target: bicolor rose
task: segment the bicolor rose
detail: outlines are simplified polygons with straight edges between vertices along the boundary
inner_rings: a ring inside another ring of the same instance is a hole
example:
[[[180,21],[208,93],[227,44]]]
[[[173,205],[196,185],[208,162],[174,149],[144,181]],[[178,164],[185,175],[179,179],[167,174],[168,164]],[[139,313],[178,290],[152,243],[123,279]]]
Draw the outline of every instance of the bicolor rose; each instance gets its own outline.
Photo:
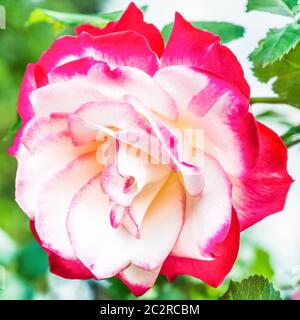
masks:
[[[191,275],[213,286],[218,286],[231,269],[238,253],[240,232],[269,215],[282,210],[292,180],[287,171],[287,150],[278,136],[271,130],[257,121],[249,111],[249,88],[240,65],[233,53],[225,46],[220,44],[218,36],[195,28],[177,13],[171,37],[165,46],[159,30],[153,25],[144,22],[142,12],[131,3],[120,19],[101,29],[87,24],[76,27],[76,36],[64,36],[56,40],[37,62],[28,66],[20,89],[18,111],[23,123],[9,152],[18,159],[16,183],[16,200],[30,219],[32,229],[37,239],[48,254],[51,271],[60,276],[72,279],[103,279],[118,276],[137,296],[151,288],[160,273],[170,280],[181,274]],[[197,144],[192,134],[183,141],[180,136],[187,130],[201,133],[203,143]],[[183,143],[190,151],[186,157],[181,151]]]

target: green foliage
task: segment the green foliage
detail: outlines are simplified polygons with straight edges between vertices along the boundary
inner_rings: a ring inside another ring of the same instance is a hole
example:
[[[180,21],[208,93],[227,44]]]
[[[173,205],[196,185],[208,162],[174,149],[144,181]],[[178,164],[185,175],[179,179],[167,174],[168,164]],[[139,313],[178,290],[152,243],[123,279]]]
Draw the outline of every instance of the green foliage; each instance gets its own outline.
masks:
[[[258,47],[251,53],[249,57],[252,62],[256,65],[260,65],[264,67],[274,62],[279,60],[298,44],[300,40],[300,25],[293,23],[294,24],[289,24],[284,27],[279,29],[275,28],[270,30],[265,39],[261,40]]]
[[[300,93],[299,89],[300,83],[300,47],[299,45],[294,49],[287,55],[282,58],[282,60],[276,62],[269,65],[264,68],[262,66],[256,65],[254,67],[254,73],[259,80],[266,83],[271,80],[273,80],[272,88],[285,103],[292,105],[296,107],[300,108]]]
[[[94,14],[68,13],[49,10],[39,8],[34,10],[33,10],[27,21],[26,25],[29,26],[34,24],[43,22],[48,23],[52,25],[55,31],[59,31],[65,26],[74,27],[81,24],[91,24],[98,27],[104,27],[108,22],[119,19],[123,12],[124,11],[118,11],[102,13]],[[147,6],[140,7],[143,11],[147,10]]]
[[[299,0],[270,0],[266,1],[248,0],[247,11],[257,10],[284,15],[294,18],[294,23],[288,24],[282,28],[278,29],[271,29],[268,33],[266,37],[259,42],[259,46],[249,55],[249,59],[253,62],[254,68],[253,68],[255,76],[261,81],[266,83],[272,79],[272,89],[278,96],[278,101],[270,99],[270,103],[280,103],[289,104],[300,109],[300,95],[299,90],[300,80],[299,76],[300,66],[299,62],[300,54],[300,25],[297,17],[300,12],[300,7]],[[268,103],[268,99],[264,102]],[[287,145],[290,145],[288,141]],[[295,143],[293,141],[291,145]]]
[[[288,128],[294,127],[290,120],[284,112],[281,112],[272,110],[268,110],[266,111],[261,112],[257,114],[256,115],[256,119],[260,121],[265,121],[270,120],[275,122]]]
[[[45,275],[48,269],[48,261],[47,254],[41,248],[35,240],[32,240],[27,242],[24,246],[22,246],[17,258],[18,268],[18,274],[23,275],[21,276],[30,280],[38,278]]]
[[[35,294],[46,288],[48,268],[45,254],[34,241],[30,231],[28,218],[17,205],[14,198],[14,184],[16,169],[16,160],[5,152],[11,144],[14,135],[20,124],[20,119],[16,119],[16,109],[19,86],[27,64],[36,61],[44,50],[50,47],[55,38],[51,25],[45,24],[34,24],[27,28],[23,28],[30,14],[37,6],[37,2],[29,0],[2,0],[1,3],[6,9],[7,30],[0,30],[0,149],[0,167],[1,171],[0,188],[0,265],[5,267],[6,273],[5,289],[0,291],[0,299],[32,299]],[[51,10],[74,12],[85,9],[81,12],[96,12],[96,1],[92,0],[84,4],[78,0],[44,0],[38,4],[46,9]]]
[[[300,125],[296,126],[294,126],[289,129],[286,133],[281,136],[281,138],[285,143],[288,146],[286,147],[291,147],[296,144],[300,143]]]
[[[233,277],[237,280],[241,280],[250,276],[254,274],[259,274],[265,277],[269,280],[272,280],[274,275],[274,269],[273,269],[270,256],[268,252],[262,248],[257,246],[255,243],[246,237],[241,237],[241,243],[238,258],[234,265],[231,275]]]
[[[220,299],[221,300],[280,300],[282,299],[279,291],[274,288],[272,283],[262,276],[255,275],[248,278],[241,281],[242,282],[231,281],[228,289]]]
[[[272,279],[274,275],[274,271],[272,266],[271,264],[270,257],[269,253],[264,250],[261,248],[256,248],[255,251],[255,255],[253,260],[250,266],[249,271],[253,274],[259,274],[265,277],[270,280]]]
[[[247,7],[247,11],[252,11],[254,10],[267,12],[271,13],[285,16],[292,17],[296,16],[299,11],[300,11],[299,2],[298,0],[248,0]]]
[[[34,294],[34,290],[30,283],[19,276],[15,274],[10,272],[6,272],[4,284],[4,288],[0,290],[0,300],[21,300],[32,299]]]
[[[17,254],[17,246],[15,242],[10,238],[8,234],[6,234],[0,227],[0,265],[3,266],[8,266],[15,258]],[[1,278],[0,281],[1,283]]]
[[[201,21],[191,21],[191,23],[194,27],[210,32],[214,33],[220,36],[222,44],[223,43],[227,43],[233,40],[243,37],[245,31],[243,27],[238,25],[226,22]],[[166,44],[169,38],[173,27],[173,23],[172,23],[165,25],[161,32],[162,35],[164,39],[164,40]]]
[[[108,23],[111,20],[115,20],[119,18],[123,11],[117,11],[113,13],[105,14],[94,14],[94,15],[74,13],[66,13],[49,10],[41,9],[35,9],[29,17],[27,24],[29,26],[33,24],[38,23],[44,22],[52,24],[56,27],[65,26],[69,26],[73,27],[82,24],[91,24],[95,26],[101,27]]]

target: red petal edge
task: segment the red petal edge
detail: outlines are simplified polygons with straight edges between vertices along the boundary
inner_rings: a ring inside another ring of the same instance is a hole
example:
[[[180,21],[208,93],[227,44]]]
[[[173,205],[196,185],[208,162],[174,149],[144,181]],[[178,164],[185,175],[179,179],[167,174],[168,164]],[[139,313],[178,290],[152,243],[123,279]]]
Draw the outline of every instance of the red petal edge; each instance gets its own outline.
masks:
[[[225,46],[219,43],[220,38],[214,34],[195,28],[178,13],[176,13],[174,26],[169,40],[161,58],[162,66],[175,65],[182,65],[193,66],[212,73],[225,80],[235,85],[248,100],[250,99],[250,88],[244,77],[243,69],[234,54]]]
[[[79,26],[75,28],[76,33],[79,34],[84,31],[88,33],[93,36],[97,36],[109,33],[131,30],[145,37],[148,41],[149,45],[154,52],[160,57],[162,55],[164,48],[164,42],[159,30],[152,24],[146,23],[144,20],[143,13],[132,1],[118,21],[111,22],[107,24],[104,28],[99,28],[88,24],[84,24]]]
[[[262,124],[257,122],[259,141],[260,147],[258,160],[256,166],[250,170],[241,178],[233,181],[233,203],[239,219],[241,230],[248,228],[266,217],[283,209],[289,189],[293,180],[287,172],[287,148],[277,134],[269,128]]]
[[[50,270],[52,273],[57,275],[66,279],[87,279],[94,278],[93,274],[78,260],[69,260],[62,258],[56,254],[47,249],[42,246],[41,242],[36,230],[34,220],[30,220],[30,227],[32,232],[38,242],[48,255]]]
[[[214,287],[218,287],[223,281],[226,276],[230,271],[237,257],[239,248],[240,232],[239,223],[235,212],[233,209],[232,216],[232,221],[228,235],[226,239],[216,247],[214,251],[218,253],[214,260],[199,260],[188,258],[184,258],[173,256],[169,256],[164,263],[160,273],[166,276],[169,281],[173,281],[178,275],[186,274],[197,278]]]

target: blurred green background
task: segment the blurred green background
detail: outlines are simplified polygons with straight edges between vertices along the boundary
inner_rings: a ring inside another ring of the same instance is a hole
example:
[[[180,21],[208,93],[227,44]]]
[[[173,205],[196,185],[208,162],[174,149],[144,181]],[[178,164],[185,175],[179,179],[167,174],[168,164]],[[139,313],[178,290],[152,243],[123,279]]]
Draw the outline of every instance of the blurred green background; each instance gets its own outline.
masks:
[[[0,279],[0,299],[129,299],[133,297],[125,286],[117,279],[98,282],[94,281],[81,281],[65,280],[49,274],[47,257],[33,238],[28,225],[28,220],[14,201],[14,183],[16,167],[16,160],[6,153],[7,148],[11,145],[13,136],[6,136],[16,119],[16,111],[17,97],[20,83],[27,64],[36,61],[42,52],[47,49],[58,35],[49,24],[41,23],[26,28],[25,24],[32,10],[36,7],[68,12],[95,13],[101,10],[101,1],[53,0],[38,1],[34,0],[2,0],[0,4],[6,8],[6,30],[0,30],[0,153]],[[172,284],[168,283],[164,278],[160,278],[155,286],[144,298],[159,299],[214,299],[219,297],[228,285],[228,280],[218,289],[211,288],[192,278],[181,277]],[[232,278],[241,279],[251,274],[262,274],[271,280],[274,275],[269,256],[264,250],[256,247],[244,237],[239,259],[232,273]],[[65,28],[61,33],[69,33],[73,31]]]

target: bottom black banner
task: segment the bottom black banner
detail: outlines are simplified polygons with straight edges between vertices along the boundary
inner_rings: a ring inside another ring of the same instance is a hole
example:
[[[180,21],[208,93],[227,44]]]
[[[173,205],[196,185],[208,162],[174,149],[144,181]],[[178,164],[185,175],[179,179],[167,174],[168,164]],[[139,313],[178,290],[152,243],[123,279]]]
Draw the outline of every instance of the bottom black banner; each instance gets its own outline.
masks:
[[[208,313],[217,316],[219,313],[222,317],[226,314],[228,317],[232,312],[237,314],[240,312],[236,308],[245,307],[244,311],[247,316],[252,316],[257,317],[260,308],[265,309],[265,311],[267,306],[268,313],[277,310],[277,305],[283,311],[282,306],[287,305],[289,312],[293,312],[292,308],[299,310],[300,305],[299,301],[174,301],[170,300],[164,301],[152,301],[145,300],[123,301],[110,301],[106,300],[98,301],[52,301],[0,301],[0,309],[2,313],[11,317],[15,317],[35,319],[42,319],[45,317],[52,317],[61,319],[62,317],[75,318],[81,317],[86,320],[103,319],[112,319],[127,318],[132,319],[144,317],[162,317],[181,318],[185,316],[191,318],[199,318],[204,316]]]

